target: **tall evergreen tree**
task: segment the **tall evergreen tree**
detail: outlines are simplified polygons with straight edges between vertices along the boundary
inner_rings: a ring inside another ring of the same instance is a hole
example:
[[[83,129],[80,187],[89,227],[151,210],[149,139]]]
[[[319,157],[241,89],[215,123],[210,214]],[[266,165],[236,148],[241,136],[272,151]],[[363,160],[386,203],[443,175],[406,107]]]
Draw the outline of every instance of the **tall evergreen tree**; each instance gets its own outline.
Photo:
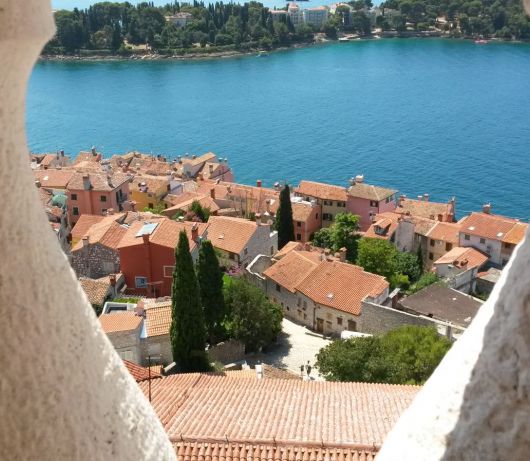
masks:
[[[185,232],[181,231],[179,237],[178,245],[175,251],[176,265],[173,273],[172,296],[172,321],[170,331],[170,337],[172,346],[173,358],[182,371],[204,371],[210,369],[205,352],[205,331],[204,316],[200,301],[199,288],[189,247],[188,237]]]
[[[280,201],[276,219],[276,228],[278,232],[278,249],[284,248],[282,247],[290,241],[295,241],[292,213],[292,209],[290,197],[290,190],[287,183],[280,193]]]
[[[222,324],[225,314],[225,305],[223,291],[223,273],[220,267],[218,259],[213,246],[210,241],[204,241],[201,245],[198,263],[198,279],[200,290],[202,304],[204,311],[205,322],[208,341],[212,345],[223,339],[224,331]]]

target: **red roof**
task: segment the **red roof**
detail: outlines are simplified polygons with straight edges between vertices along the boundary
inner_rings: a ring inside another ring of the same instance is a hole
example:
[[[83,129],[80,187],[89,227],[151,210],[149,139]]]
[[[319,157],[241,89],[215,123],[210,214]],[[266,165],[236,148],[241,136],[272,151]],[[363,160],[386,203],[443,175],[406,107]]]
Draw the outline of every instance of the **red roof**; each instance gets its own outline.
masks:
[[[359,383],[322,382],[276,379],[234,379],[221,376],[194,373],[174,375],[151,382],[152,405],[172,441],[178,444],[182,441],[202,441],[215,444],[240,443],[247,446],[270,445],[282,445],[315,449],[343,449],[378,448],[392,427],[419,390],[418,386]],[[147,382],[141,382],[140,386],[144,393],[148,392]]]
[[[466,267],[469,269],[483,266],[488,261],[489,257],[483,253],[471,247],[454,247],[454,248],[434,262],[434,264],[452,264],[461,267]]]
[[[524,237],[528,224],[520,222],[514,219],[482,212],[474,212],[467,217],[460,221],[462,233],[513,244],[519,243]]]
[[[148,378],[155,379],[163,377],[151,367],[151,371],[149,373],[149,368],[143,367],[127,360],[123,360],[126,367],[130,373],[137,382],[141,382],[150,379]]]
[[[304,181],[304,179],[294,191],[298,194],[304,196],[312,197],[325,200],[334,200],[346,202],[347,200],[347,192],[346,188],[328,184],[309,181]]]

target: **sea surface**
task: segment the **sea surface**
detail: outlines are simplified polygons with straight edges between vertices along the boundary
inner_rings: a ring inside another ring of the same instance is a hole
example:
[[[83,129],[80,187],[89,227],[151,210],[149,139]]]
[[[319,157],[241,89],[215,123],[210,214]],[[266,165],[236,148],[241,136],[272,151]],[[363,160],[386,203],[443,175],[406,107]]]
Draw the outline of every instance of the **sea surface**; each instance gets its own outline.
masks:
[[[456,195],[458,215],[480,209],[483,203],[491,201],[493,212],[524,219],[530,219],[530,45],[500,44],[476,45],[472,42],[437,39],[387,39],[333,44],[273,53],[268,55],[197,61],[47,62],[37,64],[31,78],[27,103],[27,127],[30,149],[34,152],[55,151],[62,148],[73,155],[94,145],[107,156],[137,150],[173,156],[211,151],[228,158],[238,182],[252,183],[261,178],[267,186],[283,179],[295,185],[301,178],[346,185],[350,177],[364,173],[366,182],[395,188],[411,197],[428,192],[433,200],[445,201]]]

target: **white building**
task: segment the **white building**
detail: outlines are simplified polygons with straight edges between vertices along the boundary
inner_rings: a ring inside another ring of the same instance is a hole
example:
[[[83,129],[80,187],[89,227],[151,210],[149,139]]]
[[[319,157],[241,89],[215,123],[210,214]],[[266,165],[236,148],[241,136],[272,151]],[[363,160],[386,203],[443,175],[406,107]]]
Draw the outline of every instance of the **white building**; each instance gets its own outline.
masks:
[[[303,10],[303,19],[306,24],[309,24],[319,28],[327,21],[328,15],[328,9],[324,6],[318,6],[320,7],[310,8]]]
[[[288,7],[288,11],[287,13],[291,22],[295,27],[298,26],[304,22],[304,16],[298,5],[295,3],[290,3]]]
[[[173,15],[167,16],[166,17],[166,21],[171,22],[176,26],[176,27],[181,28],[185,27],[191,20],[193,16],[191,13],[185,12],[180,12]]]

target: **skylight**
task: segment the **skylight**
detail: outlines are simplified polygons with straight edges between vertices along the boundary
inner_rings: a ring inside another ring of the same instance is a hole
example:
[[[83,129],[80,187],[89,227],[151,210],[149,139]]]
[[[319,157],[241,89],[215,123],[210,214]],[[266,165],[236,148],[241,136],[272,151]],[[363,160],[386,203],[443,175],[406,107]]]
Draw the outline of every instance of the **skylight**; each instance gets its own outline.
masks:
[[[144,223],[144,224],[137,234],[136,233],[135,237],[140,237],[144,235],[151,235],[154,231],[158,225],[158,223]]]

